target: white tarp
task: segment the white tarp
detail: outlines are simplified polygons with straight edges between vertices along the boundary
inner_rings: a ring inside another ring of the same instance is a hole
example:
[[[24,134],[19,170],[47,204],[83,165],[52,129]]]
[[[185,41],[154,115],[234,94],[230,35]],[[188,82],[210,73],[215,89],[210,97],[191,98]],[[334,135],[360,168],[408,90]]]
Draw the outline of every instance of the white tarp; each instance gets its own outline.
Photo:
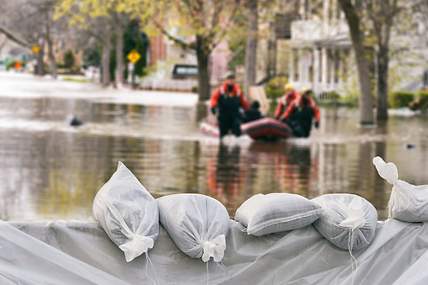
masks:
[[[426,266],[428,259],[428,225],[421,223],[404,223],[393,219],[379,224],[374,241],[366,250],[354,253],[358,266],[356,271],[352,273],[352,261],[348,252],[336,248],[322,237],[312,226],[286,233],[274,234],[262,237],[252,237],[241,231],[236,222],[230,221],[231,229],[227,238],[227,247],[222,265],[210,262],[208,266],[200,260],[190,258],[181,253],[170,240],[166,232],[162,229],[153,249],[148,253],[153,266],[146,267],[148,261],[143,255],[128,263],[124,260],[122,252],[111,242],[103,231],[94,223],[77,222],[23,223],[10,223],[0,222],[0,284],[207,284],[207,277],[210,284],[379,284],[428,284],[428,273]]]

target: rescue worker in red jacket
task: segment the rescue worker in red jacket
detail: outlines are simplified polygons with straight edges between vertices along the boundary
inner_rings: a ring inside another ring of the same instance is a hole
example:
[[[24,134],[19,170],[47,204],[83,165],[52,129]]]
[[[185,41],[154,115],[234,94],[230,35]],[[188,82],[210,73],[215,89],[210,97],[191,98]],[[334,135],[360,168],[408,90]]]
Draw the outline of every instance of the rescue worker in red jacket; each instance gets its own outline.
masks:
[[[283,96],[279,99],[274,115],[275,119],[280,120],[282,120],[284,114],[287,109],[287,108],[292,102],[300,97],[300,95],[294,88],[291,84],[287,84],[283,87],[285,91]]]
[[[237,83],[235,83],[235,74],[229,73],[226,77],[222,85],[213,92],[210,103],[211,112],[217,116],[218,123],[220,134],[220,139],[231,132],[236,136],[241,136],[241,121],[242,119],[241,108],[245,111],[249,109],[249,105]]]
[[[319,127],[320,117],[320,111],[315,101],[312,96],[312,90],[306,89],[301,96],[290,104],[284,114],[282,120],[289,125],[293,132],[293,135],[297,137],[309,137],[312,127],[313,120],[315,122],[314,124],[317,129]]]

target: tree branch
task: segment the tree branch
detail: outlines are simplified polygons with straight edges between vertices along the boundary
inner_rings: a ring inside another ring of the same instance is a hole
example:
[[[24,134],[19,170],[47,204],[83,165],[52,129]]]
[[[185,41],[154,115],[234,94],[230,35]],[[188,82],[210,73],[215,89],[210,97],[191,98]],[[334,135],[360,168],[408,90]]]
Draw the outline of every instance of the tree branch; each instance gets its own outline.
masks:
[[[0,33],[5,35],[7,38],[20,45],[26,48],[31,49],[31,45],[23,40],[20,39],[4,28],[2,27],[0,27]]]
[[[169,39],[171,40],[180,46],[184,49],[195,49],[194,43],[188,43],[179,38],[174,36],[170,33],[155,19],[153,21],[157,29]]]
[[[225,25],[221,30],[223,31],[222,33],[218,33],[219,35],[216,41],[215,37],[215,33],[213,36],[212,34],[213,40],[211,48],[212,49],[214,49],[224,38],[227,35],[228,29],[231,25],[237,13],[239,6],[240,1],[238,0],[236,0],[235,3],[234,9],[233,9],[231,14],[228,20]],[[212,30],[213,34],[215,30],[213,26]]]

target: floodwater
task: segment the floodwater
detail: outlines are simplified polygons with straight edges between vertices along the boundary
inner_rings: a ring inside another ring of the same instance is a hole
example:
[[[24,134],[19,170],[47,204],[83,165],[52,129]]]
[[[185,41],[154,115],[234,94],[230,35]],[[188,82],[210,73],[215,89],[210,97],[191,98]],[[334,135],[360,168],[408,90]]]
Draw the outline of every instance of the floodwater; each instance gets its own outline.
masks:
[[[415,184],[428,183],[427,161],[428,139],[427,118],[422,116],[402,117],[394,115],[386,126],[371,128],[361,128],[357,126],[357,112],[350,109],[322,109],[322,129],[313,132],[312,138],[273,143],[253,142],[247,136],[239,139],[227,138],[224,144],[219,144],[217,139],[207,137],[199,132],[199,123],[206,115],[205,105],[180,106],[145,106],[66,98],[23,97],[17,98],[0,96],[0,218],[6,220],[62,219],[90,219],[93,196],[114,171],[119,160],[124,162],[156,197],[176,193],[200,193],[212,196],[224,203],[230,214],[247,198],[257,193],[282,192],[298,193],[310,198],[321,194],[341,192],[356,193],[370,200],[379,211],[380,217],[386,217],[386,207],[391,187],[378,177],[371,163],[373,156],[380,155],[398,164],[401,178]],[[66,118],[73,112],[87,123],[77,129],[67,126]]]

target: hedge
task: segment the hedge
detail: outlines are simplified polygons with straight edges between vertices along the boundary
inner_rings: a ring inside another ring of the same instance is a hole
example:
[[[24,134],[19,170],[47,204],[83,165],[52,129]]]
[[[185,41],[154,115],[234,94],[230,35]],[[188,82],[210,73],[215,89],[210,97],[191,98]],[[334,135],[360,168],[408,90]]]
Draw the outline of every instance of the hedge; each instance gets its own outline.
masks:
[[[409,92],[393,92],[390,97],[390,107],[395,108],[397,108],[408,107],[410,103],[412,103],[415,99],[416,98],[415,93]]]
[[[428,91],[421,91],[415,95],[415,99],[409,104],[409,108],[413,110],[417,110],[424,109],[424,110],[428,109]]]
[[[266,94],[269,99],[275,99],[281,97],[284,93],[284,87],[287,82],[288,82],[287,78],[283,76],[279,76],[272,79],[266,84],[265,89]]]

